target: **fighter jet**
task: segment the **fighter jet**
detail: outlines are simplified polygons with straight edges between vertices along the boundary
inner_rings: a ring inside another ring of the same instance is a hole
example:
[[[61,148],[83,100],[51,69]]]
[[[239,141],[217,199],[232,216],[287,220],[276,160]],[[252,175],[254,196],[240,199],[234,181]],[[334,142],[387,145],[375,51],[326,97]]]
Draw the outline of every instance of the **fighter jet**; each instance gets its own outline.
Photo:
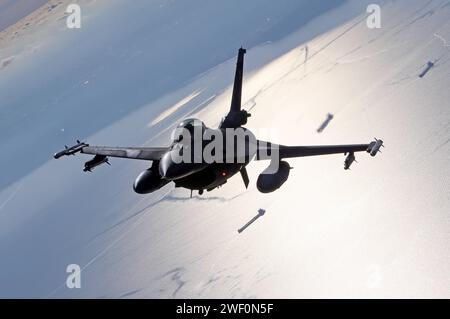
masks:
[[[173,131],[170,145],[166,147],[118,147],[94,146],[78,141],[76,145],[55,154],[54,159],[79,153],[95,155],[93,159],[85,163],[84,171],[90,172],[93,168],[105,163],[109,164],[108,157],[113,157],[142,160],[151,162],[150,167],[144,171],[135,179],[133,187],[135,192],[142,194],[151,193],[172,182],[178,187],[186,188],[191,191],[198,191],[200,195],[205,191],[211,191],[221,186],[236,174],[240,174],[246,189],[249,185],[249,178],[246,167],[252,160],[270,160],[270,166],[259,175],[256,185],[258,190],[263,193],[273,192],[281,187],[288,179],[292,167],[284,160],[291,158],[332,154],[351,154],[352,159],[348,157],[344,167],[348,168],[353,160],[355,152],[366,152],[375,156],[383,145],[383,141],[379,140],[366,144],[307,146],[291,146],[279,145],[259,140],[245,127],[251,114],[241,108],[241,100],[245,49],[240,48],[238,52],[237,63],[230,109],[228,113],[222,120],[217,129],[208,128],[204,123],[197,119],[185,119]],[[228,135],[229,131],[241,133],[233,135]]]

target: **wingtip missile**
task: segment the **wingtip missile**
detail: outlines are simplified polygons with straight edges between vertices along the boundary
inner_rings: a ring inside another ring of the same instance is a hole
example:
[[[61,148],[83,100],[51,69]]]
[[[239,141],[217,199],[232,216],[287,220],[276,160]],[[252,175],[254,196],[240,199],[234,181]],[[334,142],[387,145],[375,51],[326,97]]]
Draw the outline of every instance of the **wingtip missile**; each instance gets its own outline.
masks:
[[[87,144],[78,140],[77,139],[77,144],[71,147],[69,147],[66,145],[65,144],[65,149],[61,151],[54,154],[54,159],[58,159],[64,156],[74,155],[79,152],[81,152],[83,148],[89,146],[89,144]]]
[[[375,141],[371,142],[368,147],[366,151],[373,157],[377,155],[378,152],[380,152],[381,147],[384,147],[384,143],[383,140],[375,138]]]

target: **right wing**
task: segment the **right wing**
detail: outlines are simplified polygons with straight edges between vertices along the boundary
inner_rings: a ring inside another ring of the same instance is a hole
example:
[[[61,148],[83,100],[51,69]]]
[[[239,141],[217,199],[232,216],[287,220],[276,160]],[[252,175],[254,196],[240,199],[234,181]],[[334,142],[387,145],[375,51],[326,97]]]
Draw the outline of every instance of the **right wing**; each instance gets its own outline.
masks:
[[[271,159],[271,152],[278,150],[280,159],[287,158],[302,157],[346,153],[362,152],[365,151],[370,153],[374,145],[373,143],[367,144],[336,145],[312,146],[288,146],[272,144],[258,141],[257,160],[264,160]]]

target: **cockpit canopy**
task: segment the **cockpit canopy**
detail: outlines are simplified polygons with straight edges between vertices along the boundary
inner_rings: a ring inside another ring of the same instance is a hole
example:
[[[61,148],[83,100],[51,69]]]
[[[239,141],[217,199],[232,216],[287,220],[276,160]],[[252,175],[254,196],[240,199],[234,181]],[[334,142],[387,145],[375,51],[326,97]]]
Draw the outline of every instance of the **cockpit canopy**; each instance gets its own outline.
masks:
[[[206,128],[205,124],[201,121],[195,118],[189,118],[184,120],[178,124],[177,128],[185,128],[189,130],[189,128],[197,127]]]
[[[188,118],[190,119],[186,119],[179,123],[175,129],[172,133],[171,139],[173,143],[178,143],[182,141],[184,137],[187,137],[186,135],[190,135],[189,137],[194,138],[196,133],[202,136],[206,129],[206,128],[205,124],[201,121],[197,119],[193,118]],[[198,133],[197,132],[198,129]]]

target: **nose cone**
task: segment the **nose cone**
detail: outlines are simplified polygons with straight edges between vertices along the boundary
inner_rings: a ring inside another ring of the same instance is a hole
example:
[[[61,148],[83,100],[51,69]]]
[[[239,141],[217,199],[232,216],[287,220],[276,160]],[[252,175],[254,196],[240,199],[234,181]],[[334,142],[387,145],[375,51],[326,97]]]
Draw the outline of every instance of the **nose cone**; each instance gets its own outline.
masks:
[[[170,153],[166,153],[160,161],[159,168],[159,172],[162,177],[163,178],[167,180],[173,180],[181,178],[185,176],[188,172],[183,163],[179,163],[174,161],[173,159],[172,152],[168,152]]]
[[[170,181],[183,178],[195,173],[203,169],[206,165],[202,163],[185,163],[179,160],[177,153],[173,154],[170,152],[164,155],[159,164],[159,172],[162,178]],[[178,160],[174,161],[174,159],[175,158]]]
[[[146,194],[151,193],[156,190],[157,190],[169,182],[162,180],[158,173],[152,170],[153,169],[148,169],[140,174],[136,179],[133,185],[134,191],[139,194]]]
[[[147,193],[145,188],[144,185],[143,180],[147,179],[146,178],[147,171],[144,171],[136,178],[133,184],[133,188],[136,193],[141,194],[145,194]]]

